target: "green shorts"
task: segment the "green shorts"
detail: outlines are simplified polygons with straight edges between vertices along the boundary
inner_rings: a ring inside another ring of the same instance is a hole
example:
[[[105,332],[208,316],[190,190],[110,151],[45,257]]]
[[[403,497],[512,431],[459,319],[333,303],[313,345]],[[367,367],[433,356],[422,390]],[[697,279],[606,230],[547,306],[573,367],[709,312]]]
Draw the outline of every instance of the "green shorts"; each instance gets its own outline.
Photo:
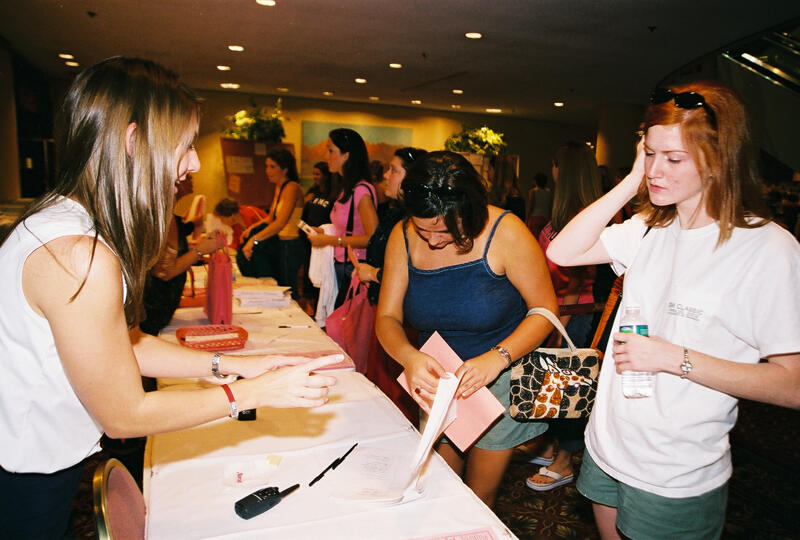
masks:
[[[634,540],[641,539],[718,539],[721,535],[724,525],[728,491],[727,482],[723,485],[699,496],[683,498],[668,498],[632,487],[614,479],[597,466],[585,450],[579,478],[576,486],[579,492],[593,502],[618,509],[616,527],[626,536]]]

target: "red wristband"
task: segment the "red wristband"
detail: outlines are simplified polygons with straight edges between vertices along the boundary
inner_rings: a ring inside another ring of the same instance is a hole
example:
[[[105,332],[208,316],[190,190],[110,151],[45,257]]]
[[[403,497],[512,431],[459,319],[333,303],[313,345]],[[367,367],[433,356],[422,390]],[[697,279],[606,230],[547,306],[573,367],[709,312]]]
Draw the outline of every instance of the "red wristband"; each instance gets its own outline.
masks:
[[[237,403],[231,390],[228,384],[224,384],[220,386],[225,392],[228,399],[230,403],[230,417],[237,418],[238,414],[238,408]]]

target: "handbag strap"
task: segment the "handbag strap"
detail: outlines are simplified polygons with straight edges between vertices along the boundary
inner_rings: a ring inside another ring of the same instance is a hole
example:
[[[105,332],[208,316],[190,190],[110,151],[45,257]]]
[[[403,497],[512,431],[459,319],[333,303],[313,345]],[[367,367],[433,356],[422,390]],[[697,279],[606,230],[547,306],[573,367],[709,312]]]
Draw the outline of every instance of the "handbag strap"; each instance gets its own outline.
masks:
[[[526,316],[537,315],[545,317],[561,334],[566,341],[571,352],[575,352],[577,349],[567,333],[566,330],[556,315],[554,315],[549,309],[538,307],[534,307],[529,310]]]
[[[373,201],[377,206],[376,200],[376,196],[374,192],[374,186],[363,180],[355,184],[350,199],[350,205],[346,227],[345,236],[352,236],[354,227],[354,212],[356,192],[356,188],[360,185],[366,186]]]

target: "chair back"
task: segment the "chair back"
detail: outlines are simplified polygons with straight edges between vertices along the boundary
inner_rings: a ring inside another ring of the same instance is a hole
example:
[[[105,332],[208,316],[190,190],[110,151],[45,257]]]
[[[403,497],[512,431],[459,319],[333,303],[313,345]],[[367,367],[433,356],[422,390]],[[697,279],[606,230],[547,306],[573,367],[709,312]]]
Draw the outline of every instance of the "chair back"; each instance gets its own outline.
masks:
[[[116,459],[110,458],[103,463],[99,464],[95,471],[93,479],[93,492],[95,521],[99,540],[143,540],[145,536],[145,507],[144,498],[136,482],[124,465]]]
[[[614,320],[622,298],[624,274],[616,278],[611,289],[610,293],[597,326],[592,342],[590,346],[599,351],[599,359],[603,359],[608,340],[613,330],[610,326]]]

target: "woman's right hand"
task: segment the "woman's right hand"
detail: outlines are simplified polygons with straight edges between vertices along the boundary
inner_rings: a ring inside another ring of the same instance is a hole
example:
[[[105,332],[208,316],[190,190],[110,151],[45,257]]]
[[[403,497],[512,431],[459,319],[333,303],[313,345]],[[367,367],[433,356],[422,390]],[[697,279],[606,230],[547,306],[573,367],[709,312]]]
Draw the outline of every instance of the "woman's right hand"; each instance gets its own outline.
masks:
[[[405,363],[405,372],[411,396],[426,412],[429,412],[438,388],[439,379],[447,373],[438,362],[430,356],[421,352],[417,351],[412,358],[407,359]]]
[[[335,385],[337,381],[335,377],[317,373],[313,371],[341,361],[335,355],[331,355],[290,366],[282,367],[266,372],[255,378],[238,381],[235,386],[245,385],[249,387],[247,391],[252,397],[247,401],[256,405],[280,408],[303,407],[317,407],[326,403],[330,385]]]
[[[195,244],[195,247],[201,254],[206,255],[214,252],[218,247],[218,242],[216,236],[212,236],[204,238]]]

